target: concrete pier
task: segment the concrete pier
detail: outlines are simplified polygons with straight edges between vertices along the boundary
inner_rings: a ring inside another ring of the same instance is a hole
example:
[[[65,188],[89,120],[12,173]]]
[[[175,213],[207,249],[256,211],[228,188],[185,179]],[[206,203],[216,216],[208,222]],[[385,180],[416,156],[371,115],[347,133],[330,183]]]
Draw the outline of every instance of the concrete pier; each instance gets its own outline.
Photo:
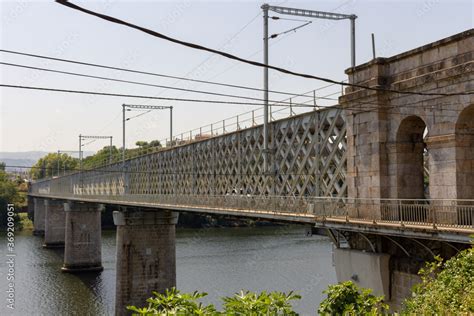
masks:
[[[152,291],[163,292],[166,288],[176,287],[176,261],[175,238],[175,227],[178,217],[176,212],[161,210],[146,210],[135,208],[124,208],[120,211],[114,212],[114,222],[117,227],[117,239],[116,300],[116,315],[123,315],[127,314],[125,307],[129,305],[141,306],[146,305],[146,299],[152,296]]]
[[[43,236],[45,231],[45,199],[39,198],[34,198],[34,215],[33,219],[34,225],[34,229],[33,234],[39,236]]]
[[[65,241],[64,264],[61,271],[73,273],[78,272],[101,271],[103,270],[101,259],[101,212],[105,207],[101,204],[84,203],[74,202],[63,203],[66,215],[65,236]]]
[[[65,237],[65,221],[64,202],[60,200],[46,199],[44,200],[45,206],[45,221],[44,242],[43,247],[48,248],[64,247]]]

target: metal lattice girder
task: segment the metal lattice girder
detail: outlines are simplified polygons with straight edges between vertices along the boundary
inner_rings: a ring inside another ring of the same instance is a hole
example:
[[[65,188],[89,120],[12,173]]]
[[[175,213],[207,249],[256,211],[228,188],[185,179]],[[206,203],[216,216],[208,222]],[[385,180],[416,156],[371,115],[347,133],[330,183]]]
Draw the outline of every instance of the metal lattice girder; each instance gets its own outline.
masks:
[[[74,195],[119,195],[123,194],[159,196],[168,195],[227,195],[231,194],[250,195],[306,196],[343,197],[347,195],[346,184],[346,127],[342,110],[337,108],[327,108],[272,122],[269,129],[270,147],[270,172],[265,175],[263,165],[263,127],[258,126],[160,151],[125,161],[125,173],[121,162],[106,167],[62,177],[60,189]],[[46,186],[48,181],[55,182],[57,178],[40,182]],[[50,185],[49,190],[55,190],[56,185]],[[33,187],[41,185],[36,182]]]

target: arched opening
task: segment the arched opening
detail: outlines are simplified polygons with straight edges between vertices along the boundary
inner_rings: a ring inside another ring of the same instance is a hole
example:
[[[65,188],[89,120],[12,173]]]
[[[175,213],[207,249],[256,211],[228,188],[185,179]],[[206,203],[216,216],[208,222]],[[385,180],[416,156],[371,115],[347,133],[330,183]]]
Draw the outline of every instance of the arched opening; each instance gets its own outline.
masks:
[[[402,120],[397,133],[396,149],[397,155],[397,188],[398,198],[403,199],[423,199],[427,198],[427,186],[428,186],[425,169],[426,167],[425,161],[426,157],[426,147],[424,139],[427,135],[427,128],[425,123],[419,116],[410,116]]]
[[[460,199],[474,199],[474,105],[471,105],[463,110],[460,115],[456,124],[456,129],[455,133],[456,141],[456,168],[457,198]]]

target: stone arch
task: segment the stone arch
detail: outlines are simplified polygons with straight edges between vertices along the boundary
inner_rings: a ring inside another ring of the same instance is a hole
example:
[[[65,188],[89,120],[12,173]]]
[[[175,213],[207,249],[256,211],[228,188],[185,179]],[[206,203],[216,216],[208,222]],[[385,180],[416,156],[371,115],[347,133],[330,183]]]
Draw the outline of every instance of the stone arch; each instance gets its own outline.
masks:
[[[457,199],[474,199],[474,104],[465,108],[460,114],[456,123],[455,129],[456,149],[456,173]]]
[[[411,115],[402,120],[398,128],[396,136],[396,144],[397,198],[404,199],[425,199],[424,169],[424,154],[426,146],[424,140],[426,133],[427,125],[419,116]]]

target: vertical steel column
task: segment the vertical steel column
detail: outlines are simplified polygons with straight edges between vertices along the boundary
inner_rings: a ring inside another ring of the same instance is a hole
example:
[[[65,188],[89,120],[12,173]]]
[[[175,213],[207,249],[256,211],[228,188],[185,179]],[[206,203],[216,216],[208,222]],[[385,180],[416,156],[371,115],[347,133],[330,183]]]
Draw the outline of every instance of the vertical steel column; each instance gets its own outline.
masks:
[[[113,137],[111,135],[110,140],[109,155],[109,164],[112,164],[113,163],[112,152]]]
[[[268,171],[268,156],[269,148],[268,121],[269,117],[268,112],[268,101],[269,97],[268,90],[269,81],[268,74],[268,67],[264,67],[264,97],[263,95],[264,102],[264,113],[263,136],[263,154],[264,164],[263,169],[266,174]],[[263,63],[264,61],[265,66],[268,66],[268,15],[269,5],[265,4],[260,7],[263,9],[263,13],[264,25],[263,23],[264,58]]]
[[[122,130],[123,128],[122,135],[123,140],[122,143],[122,166],[124,173],[125,171],[125,148],[126,144],[125,135],[125,124],[126,126],[125,109],[126,105],[124,104],[122,104],[122,115],[123,119]]]
[[[60,172],[60,150],[58,150],[58,154],[57,167],[57,174],[59,178]]]
[[[82,142],[82,136],[80,133],[79,138],[79,159],[80,167],[80,171],[82,171],[82,145],[81,140]]]
[[[356,53],[355,48],[356,50],[355,43],[355,22],[356,16],[354,15],[350,17],[351,27],[351,64],[352,68],[355,68],[356,60]]]
[[[170,106],[170,143],[172,147],[173,131],[173,106]]]

